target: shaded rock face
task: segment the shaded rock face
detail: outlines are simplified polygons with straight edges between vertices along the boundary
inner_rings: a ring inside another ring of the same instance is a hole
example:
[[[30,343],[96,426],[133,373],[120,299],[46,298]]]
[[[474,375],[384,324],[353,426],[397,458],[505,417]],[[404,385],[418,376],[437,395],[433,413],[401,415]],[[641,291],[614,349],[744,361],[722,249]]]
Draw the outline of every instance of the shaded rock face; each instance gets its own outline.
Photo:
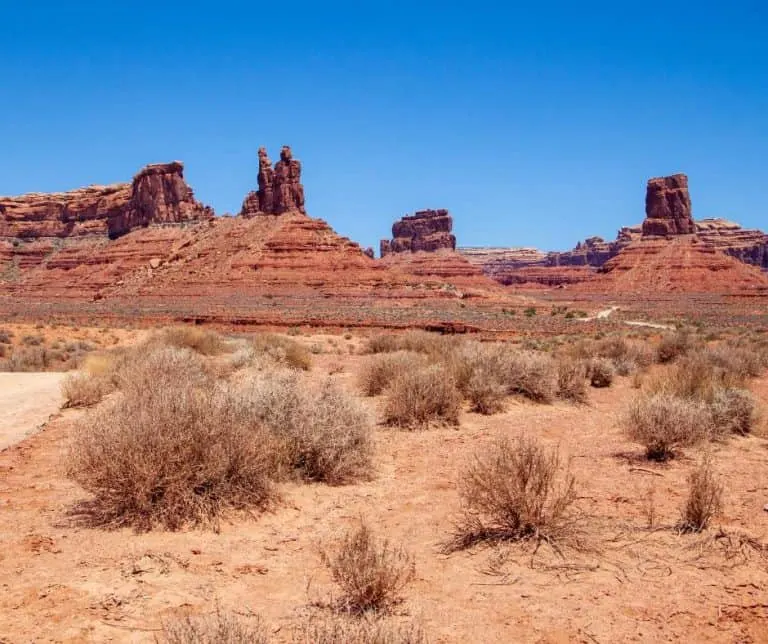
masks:
[[[297,212],[305,214],[304,188],[301,182],[301,162],[293,158],[290,146],[283,146],[279,160],[273,167],[265,148],[260,148],[258,152],[259,159],[258,190],[250,192],[245,198],[240,212],[241,216],[248,217],[264,215],[278,215],[289,212]]]
[[[691,201],[688,189],[688,177],[683,174],[677,174],[672,176],[649,179],[646,192],[646,218],[641,229],[644,235],[661,236],[692,234],[696,232],[696,228],[692,215]]]
[[[183,223],[213,218],[213,211],[195,200],[193,193],[183,178],[183,165],[177,162],[147,166],[136,175],[132,183],[124,183],[107,186],[92,186],[62,193],[33,193],[16,197],[0,198],[0,238],[26,240],[45,238],[80,238],[94,236],[118,237],[136,228],[156,224]]]
[[[394,223],[392,227],[393,240],[381,240],[380,247],[380,253],[382,257],[392,253],[426,251],[430,252],[443,249],[456,250],[456,239],[452,232],[452,218],[446,209],[417,211],[414,215],[406,216]]]
[[[214,214],[212,209],[203,205],[196,201],[192,190],[186,183],[183,177],[183,166],[179,161],[166,164],[157,164],[146,166],[135,176],[131,186],[131,192],[128,208],[115,213],[108,220],[108,234],[110,238],[115,238],[139,227],[145,227],[151,224],[168,224],[190,222],[213,218]]]

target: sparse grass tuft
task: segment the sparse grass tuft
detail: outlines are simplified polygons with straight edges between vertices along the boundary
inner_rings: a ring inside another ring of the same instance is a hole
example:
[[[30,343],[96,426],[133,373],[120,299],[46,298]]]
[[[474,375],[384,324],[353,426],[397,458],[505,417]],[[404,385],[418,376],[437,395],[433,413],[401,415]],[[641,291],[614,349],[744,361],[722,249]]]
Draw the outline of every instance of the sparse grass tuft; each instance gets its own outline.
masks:
[[[575,480],[567,467],[562,467],[558,451],[547,449],[532,437],[523,437],[515,440],[501,439],[487,449],[486,453],[477,456],[463,474],[459,483],[464,512],[446,549],[450,551],[470,547],[480,542],[545,540],[554,545],[571,534],[575,523],[573,504],[576,499]]]
[[[413,622],[395,623],[375,615],[352,616],[322,615],[314,616],[306,621],[294,636],[293,640],[294,644],[427,644],[427,638],[422,628]]]
[[[355,614],[386,611],[401,600],[401,591],[411,582],[415,575],[415,563],[413,557],[402,548],[391,544],[387,540],[381,541],[377,540],[368,526],[363,523],[359,528],[346,534],[336,549],[321,552],[322,560],[329,569],[334,582],[340,586],[342,593],[339,607],[345,612]]]
[[[707,528],[712,518],[722,510],[722,504],[723,488],[717,479],[711,463],[709,459],[705,459],[691,474],[688,479],[688,495],[681,511],[681,517],[679,528],[681,532],[691,532],[698,533]]]
[[[269,640],[266,630],[260,618],[246,622],[234,615],[224,613],[217,609],[215,615],[205,616],[195,616],[189,615],[164,623],[161,641],[165,644],[267,644]]]

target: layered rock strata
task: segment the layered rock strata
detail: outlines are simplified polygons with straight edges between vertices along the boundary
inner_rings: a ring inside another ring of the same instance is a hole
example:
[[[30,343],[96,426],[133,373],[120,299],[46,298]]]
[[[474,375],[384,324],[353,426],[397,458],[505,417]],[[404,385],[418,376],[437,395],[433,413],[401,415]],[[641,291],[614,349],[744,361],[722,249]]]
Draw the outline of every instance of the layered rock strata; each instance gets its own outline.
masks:
[[[392,229],[393,240],[381,240],[380,247],[380,256],[384,257],[389,254],[396,253],[425,251],[430,252],[442,249],[455,250],[456,246],[456,239],[452,232],[453,221],[448,211],[444,209],[415,211],[414,215],[407,215],[393,224]]]
[[[684,174],[676,174],[671,176],[650,179],[647,184],[646,195],[646,217],[642,227],[643,235],[663,236],[687,234],[692,234],[696,232],[688,186],[688,177]]]
[[[145,166],[130,183],[123,183],[106,186],[92,186],[62,193],[32,193],[16,197],[0,197],[0,237],[9,240],[38,240],[47,238],[68,239],[95,236],[116,238],[134,229],[152,224],[173,224],[193,222],[213,218],[213,211],[195,200],[193,192],[183,179],[183,165],[178,162]]]

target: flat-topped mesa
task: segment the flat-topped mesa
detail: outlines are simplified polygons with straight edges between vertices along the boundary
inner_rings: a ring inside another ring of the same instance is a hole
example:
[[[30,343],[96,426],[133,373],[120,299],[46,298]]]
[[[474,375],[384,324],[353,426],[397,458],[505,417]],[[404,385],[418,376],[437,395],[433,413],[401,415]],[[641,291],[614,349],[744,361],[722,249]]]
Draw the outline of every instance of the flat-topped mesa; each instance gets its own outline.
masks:
[[[213,218],[213,210],[196,201],[192,191],[183,179],[183,165],[178,162],[145,166],[130,183],[123,183],[106,186],[93,186],[60,193],[32,193],[16,197],[0,198],[0,238],[31,240],[42,238],[80,238],[94,236],[118,237],[136,228],[150,225],[192,222]]]
[[[283,146],[280,156],[280,160],[273,167],[265,148],[259,148],[258,152],[259,162],[259,171],[257,179],[258,190],[250,192],[246,197],[241,208],[240,215],[246,217],[269,215],[278,215],[288,212],[298,212],[305,214],[304,188],[301,182],[301,162],[293,157],[290,146]]]
[[[642,226],[642,235],[657,236],[666,236],[696,233],[696,228],[692,215],[691,201],[688,189],[688,177],[684,174],[676,174],[671,176],[650,179],[647,184],[646,197],[646,218]]]
[[[447,209],[429,210],[416,211],[414,215],[407,215],[393,224],[392,229],[393,240],[381,240],[380,247],[380,253],[382,257],[392,253],[425,251],[431,252],[443,249],[456,250],[456,239],[452,232],[452,219]]]

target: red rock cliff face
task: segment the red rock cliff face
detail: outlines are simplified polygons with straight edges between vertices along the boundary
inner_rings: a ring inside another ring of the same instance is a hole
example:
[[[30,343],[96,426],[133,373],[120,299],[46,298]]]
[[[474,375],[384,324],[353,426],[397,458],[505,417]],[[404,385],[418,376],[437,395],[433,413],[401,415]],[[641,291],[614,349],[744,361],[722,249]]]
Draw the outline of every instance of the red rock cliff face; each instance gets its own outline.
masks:
[[[16,197],[0,198],[0,238],[26,240],[45,238],[80,238],[94,236],[118,237],[136,228],[156,224],[181,223],[213,218],[213,211],[195,200],[192,190],[183,179],[183,165],[177,162],[147,166],[136,175],[133,182],[103,186],[93,186],[63,193],[33,193]]]
[[[380,249],[382,258],[391,253],[425,251],[431,252],[443,249],[456,250],[456,237],[451,233],[453,220],[446,209],[417,211],[414,215],[404,217],[392,225],[393,240],[381,240]]]
[[[42,237],[55,238],[74,238],[95,235],[106,236],[109,219],[118,215],[126,209],[130,200],[131,184],[116,184],[108,186],[93,186],[63,193],[32,193],[16,197],[0,197],[0,238],[29,240]]]
[[[195,200],[193,192],[183,178],[183,166],[179,161],[165,164],[157,164],[146,166],[135,176],[131,186],[130,198],[126,208],[113,214],[108,220],[108,234],[112,239],[139,227],[145,227],[151,224],[167,224],[192,222],[212,218],[214,214],[212,209],[201,204]]]
[[[688,177],[683,174],[677,174],[672,176],[649,179],[646,192],[646,217],[642,229],[643,235],[662,236],[686,234],[692,234],[696,232],[695,224],[692,215],[691,202],[688,189]]]
[[[259,159],[258,190],[249,193],[244,200],[241,210],[240,215],[246,217],[265,215],[278,215],[290,212],[297,212],[305,214],[304,188],[301,182],[301,162],[293,158],[290,146],[283,146],[279,160],[273,168],[265,148],[260,148],[258,152]]]

